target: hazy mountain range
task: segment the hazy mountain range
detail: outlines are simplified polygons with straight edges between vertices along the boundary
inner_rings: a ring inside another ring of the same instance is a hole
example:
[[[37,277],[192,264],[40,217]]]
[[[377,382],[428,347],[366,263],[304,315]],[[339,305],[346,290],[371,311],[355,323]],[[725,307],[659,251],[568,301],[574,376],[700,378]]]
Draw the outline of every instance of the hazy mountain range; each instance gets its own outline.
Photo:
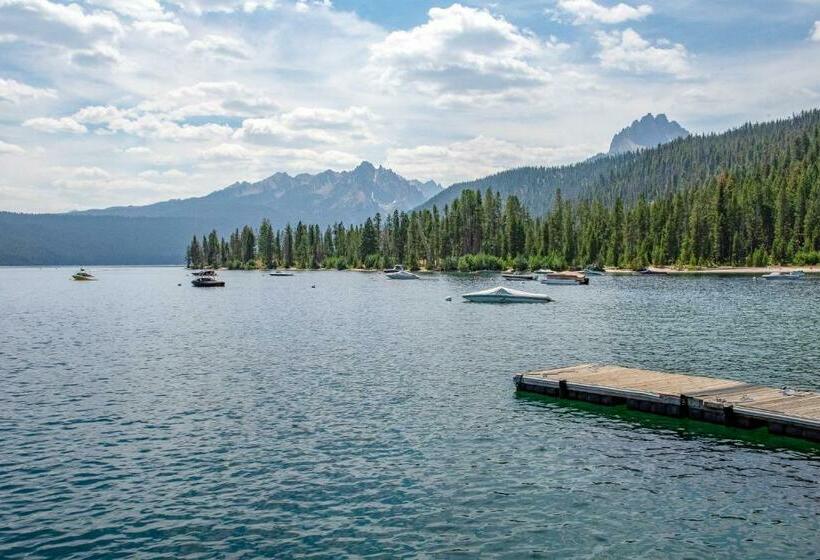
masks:
[[[506,194],[517,194],[535,212],[549,208],[556,188],[561,188],[567,197],[575,197],[606,173],[622,165],[617,154],[654,146],[689,134],[682,127],[662,114],[655,117],[649,114],[615,135],[609,152],[617,157],[600,156],[575,165],[549,168],[521,168],[444,189],[433,181],[423,182],[404,178],[391,170],[365,161],[352,170],[340,172],[329,170],[316,174],[297,174],[277,173],[257,182],[239,182],[201,197],[170,200],[149,205],[115,207],[62,214],[23,214],[0,212],[0,231],[4,232],[6,243],[0,245],[0,264],[170,264],[182,262],[186,245],[194,234],[200,235],[214,229],[225,235],[246,224],[257,226],[263,218],[269,218],[275,227],[299,221],[327,225],[338,222],[359,223],[378,212],[383,214],[437,204],[441,208],[465,188],[492,188]],[[511,178],[516,185],[507,184]]]

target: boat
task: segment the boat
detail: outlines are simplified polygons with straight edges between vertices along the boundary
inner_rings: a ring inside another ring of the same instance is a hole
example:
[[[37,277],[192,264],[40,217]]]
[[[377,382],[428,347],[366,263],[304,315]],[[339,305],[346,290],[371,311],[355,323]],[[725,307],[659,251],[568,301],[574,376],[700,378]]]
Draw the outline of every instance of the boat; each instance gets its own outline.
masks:
[[[477,303],[546,303],[554,300],[545,294],[527,292],[503,287],[503,286],[461,295],[465,300]]]
[[[502,273],[502,277],[506,280],[515,281],[531,281],[537,278],[535,274],[517,273]]]
[[[270,276],[279,277],[289,277],[294,275],[293,273],[284,271],[275,270],[275,271],[269,273]]]
[[[386,274],[387,278],[397,280],[406,280],[419,279],[419,276],[415,274],[405,270],[403,266],[397,265],[395,268],[395,270]]]
[[[547,269],[541,268],[534,271],[534,273],[538,275],[551,274],[555,273],[555,271],[551,269]]]
[[[201,275],[197,277],[191,282],[194,287],[225,287],[225,282],[217,277],[215,273],[208,275]]]
[[[768,280],[799,280],[805,278],[805,272],[798,270],[786,272],[782,271],[777,271],[766,274],[761,277]]]
[[[202,269],[204,270],[194,271],[190,273],[194,276],[200,277],[205,276],[213,276],[217,273],[214,270],[210,269]]]
[[[605,274],[604,270],[603,270],[598,267],[591,265],[584,268],[582,272],[587,276],[600,276]]]
[[[581,273],[569,272],[564,272],[562,273],[553,273],[545,275],[541,280],[541,284],[554,285],[571,285],[575,284],[580,285],[585,285],[589,284],[589,278],[585,275]]]
[[[649,268],[643,268],[636,271],[635,270],[636,274],[643,275],[668,275],[668,272],[660,270]]]
[[[383,271],[385,274],[397,272],[403,268],[399,265],[398,265],[391,268],[385,269]]]
[[[92,281],[97,279],[93,275],[88,272],[82,267],[79,271],[72,275],[72,279],[78,281]]]

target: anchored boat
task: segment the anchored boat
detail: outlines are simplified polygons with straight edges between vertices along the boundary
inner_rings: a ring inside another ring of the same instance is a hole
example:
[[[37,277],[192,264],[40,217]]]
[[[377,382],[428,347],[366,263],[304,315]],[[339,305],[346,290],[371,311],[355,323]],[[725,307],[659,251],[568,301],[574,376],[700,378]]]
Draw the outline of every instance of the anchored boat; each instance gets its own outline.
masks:
[[[805,273],[799,269],[794,271],[787,272],[779,271],[773,272],[763,275],[762,278],[769,280],[799,280],[805,278]]]
[[[545,275],[541,280],[541,284],[554,285],[585,285],[589,284],[589,279],[586,275],[572,272],[565,272],[563,273],[554,273]]]
[[[279,277],[289,277],[294,275],[293,273],[289,272],[275,270],[275,271],[269,273],[270,276]]]
[[[215,271],[209,271],[209,274],[203,274],[199,275],[191,282],[194,287],[225,287],[225,282],[217,277]]]
[[[535,274],[519,273],[502,273],[502,277],[506,280],[513,281],[532,281],[537,278]]]
[[[76,281],[92,281],[97,279],[93,275],[88,272],[82,267],[79,271],[72,275],[72,279]]]
[[[406,280],[419,279],[419,276],[415,274],[405,270],[403,266],[397,265],[394,270],[386,274],[387,278],[397,280]]]
[[[554,301],[550,297],[544,294],[526,292],[503,287],[499,286],[491,289],[465,294],[462,297],[468,301],[479,303],[544,303]]]

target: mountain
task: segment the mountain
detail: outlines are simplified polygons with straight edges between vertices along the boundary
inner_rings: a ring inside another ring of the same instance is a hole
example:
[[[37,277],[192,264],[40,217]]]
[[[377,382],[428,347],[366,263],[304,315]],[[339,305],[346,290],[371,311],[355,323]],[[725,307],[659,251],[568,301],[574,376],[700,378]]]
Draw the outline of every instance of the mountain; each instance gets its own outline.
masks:
[[[423,204],[422,209],[450,204],[466,189],[485,191],[488,187],[504,196],[515,195],[534,214],[539,215],[549,211],[559,188],[564,199],[572,199],[596,197],[608,203],[620,198],[627,202],[633,201],[642,195],[651,199],[712,179],[721,171],[737,171],[754,168],[758,163],[788,156],[790,148],[805,137],[814,135],[820,122],[820,110],[816,109],[781,120],[755,124],[749,123],[720,134],[689,135],[655,147],[607,157],[592,158],[576,164],[554,167],[525,167],[504,171],[484,178],[452,185]]]
[[[247,224],[257,224],[267,217],[275,226],[298,221],[325,224],[338,222],[357,223],[378,212],[384,214],[396,210],[406,210],[416,206],[442,189],[433,180],[426,183],[405,179],[391,170],[364,161],[351,171],[338,172],[329,170],[314,175],[278,173],[257,182],[239,182],[202,197],[171,200],[144,206],[115,207],[81,212],[76,214],[103,216],[183,218],[201,221],[209,229],[215,227],[220,230],[231,229]]]
[[[224,236],[248,223],[257,227],[264,217],[270,219],[275,227],[302,221],[327,225],[338,222],[358,223],[378,212],[385,214],[394,210],[409,210],[441,190],[437,183],[408,180],[390,170],[364,161],[353,170],[340,172],[328,170],[314,175],[277,173],[258,182],[239,182],[202,197],[171,200],[143,206],[116,207],[61,214],[25,214],[0,212],[0,228],[4,241],[0,246],[0,265],[55,264],[174,264],[184,262],[185,249],[192,236],[216,229]]]
[[[623,129],[614,136],[611,142],[608,155],[617,155],[642,149],[653,148],[680,138],[689,136],[689,132],[675,121],[669,121],[665,114],[658,114],[656,117],[649,113],[639,120],[633,121],[631,125]]]

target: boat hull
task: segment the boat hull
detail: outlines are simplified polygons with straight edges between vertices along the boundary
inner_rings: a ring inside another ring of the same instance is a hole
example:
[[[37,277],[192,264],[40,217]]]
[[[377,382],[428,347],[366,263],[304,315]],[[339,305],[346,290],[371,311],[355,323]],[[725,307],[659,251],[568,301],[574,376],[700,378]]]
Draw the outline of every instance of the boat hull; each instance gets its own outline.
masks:
[[[416,275],[406,271],[399,271],[397,272],[387,273],[387,278],[394,280],[416,280],[420,278]]]
[[[463,298],[469,302],[478,303],[497,303],[501,304],[514,303],[547,303],[553,301],[552,299],[546,296],[542,298],[538,297],[525,297],[515,296],[515,297],[496,295],[488,296],[478,296],[464,295]]]
[[[193,287],[205,288],[210,287],[224,287],[226,282],[219,280],[217,281],[203,282],[196,280],[192,281]]]
[[[502,276],[505,280],[512,281],[532,281],[536,279],[535,275],[521,274],[502,274]]]

